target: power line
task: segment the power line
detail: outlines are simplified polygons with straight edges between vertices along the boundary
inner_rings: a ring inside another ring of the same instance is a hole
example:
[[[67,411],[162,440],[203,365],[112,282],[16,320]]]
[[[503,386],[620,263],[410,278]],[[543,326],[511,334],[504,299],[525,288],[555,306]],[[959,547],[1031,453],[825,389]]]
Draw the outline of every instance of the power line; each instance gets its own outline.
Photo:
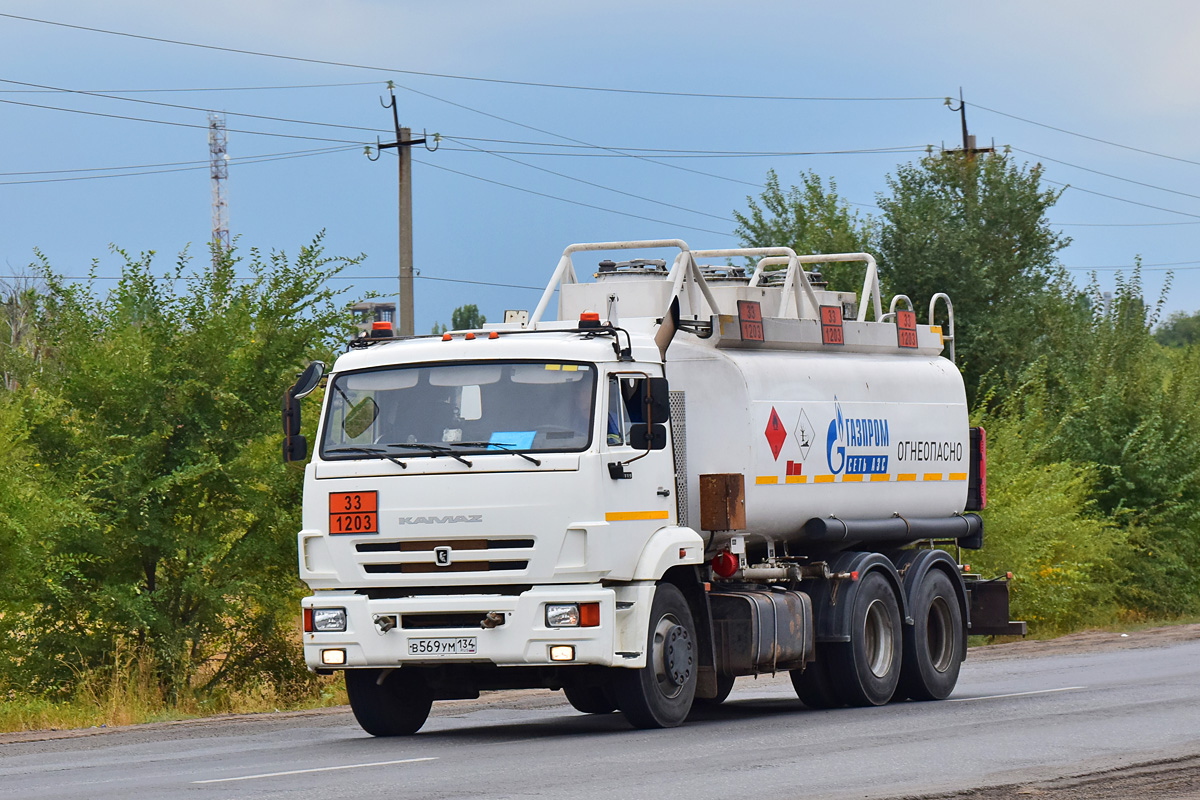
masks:
[[[0,78],[0,83],[37,87],[51,92],[75,94],[127,102],[199,112],[209,112],[213,109],[135,98],[123,97],[116,95],[30,83]],[[300,124],[379,133],[384,132],[382,129],[288,118],[242,112],[221,111],[228,115],[294,124]]]
[[[1048,223],[1057,227],[1154,227],[1195,225],[1200,224],[1200,221],[1179,221],[1175,222],[1137,223]]]
[[[1041,155],[1014,147],[1010,148],[1015,151],[1026,154],[1042,160],[1051,162],[1105,177],[1133,184],[1194,199],[1200,199],[1200,195],[1193,194],[1131,179],[1119,176]]]
[[[1141,268],[1145,271],[1184,271],[1200,269],[1200,261],[1184,261],[1180,262],[1166,262],[1159,264],[1136,264],[1100,266],[1072,267],[1063,267],[1070,271],[1117,271],[1129,269]],[[1194,266],[1182,266],[1184,265],[1196,265]]]
[[[1046,183],[1086,193],[1152,209],[1195,218],[1200,219],[1200,214],[1194,214],[1135,201],[1120,197],[1082,188],[1071,184],[1067,184],[1043,178]]]
[[[711,99],[762,100],[773,101],[872,102],[944,101],[945,97],[921,96],[899,97],[865,97],[797,96],[730,94],[651,90],[548,83],[491,78],[401,69],[287,55],[178,40],[66,23],[0,12],[0,17],[47,25],[168,44],[275,59],[331,66],[467,81],[540,88],[609,93]]]
[[[178,127],[207,130],[207,125],[203,125],[120,115],[23,102],[7,99],[0,99],[0,103],[12,105],[28,107],[114,119],[133,121]],[[244,134],[313,141],[362,146],[364,143],[360,141],[344,140],[309,136],[238,129],[229,129],[229,131]]]
[[[566,144],[460,136],[442,134],[443,139],[464,142],[486,142],[486,143],[570,149],[616,149],[629,152],[644,152],[654,154],[700,154],[733,155],[775,156],[788,155],[821,155],[900,152],[905,151],[924,151],[928,145],[893,146],[878,148],[848,149],[820,151],[757,151],[709,150],[666,148],[645,148],[618,146],[611,147],[586,144]]]
[[[364,81],[360,82],[349,82],[310,84],[239,87],[210,87],[139,89],[108,89],[88,90],[93,93],[126,94],[151,93],[231,92],[246,91],[291,90],[302,89],[348,87],[375,85],[379,81]],[[0,94],[41,93],[49,93],[56,90],[46,90],[26,89],[24,90],[0,90]]]
[[[602,211],[636,219],[724,236],[733,236],[730,233],[670,222],[570,199],[486,178],[414,158],[415,162],[429,167],[529,194],[570,204]]]
[[[734,223],[734,219],[717,215],[702,211],[685,207],[618,189],[521,161],[498,152],[486,150],[469,145],[470,148],[478,152],[489,154],[507,161],[572,181],[643,201],[727,222]]]
[[[833,151],[760,153],[692,154],[660,151],[653,156],[657,159],[674,159],[771,158],[806,157],[828,155],[888,155],[924,152],[926,148],[923,146],[918,148],[889,150]],[[637,153],[591,152],[556,152],[521,150],[497,150],[473,147],[464,141],[468,148],[445,147],[441,148],[449,151],[464,152],[475,151],[489,153],[552,157],[597,158],[639,158]],[[441,135],[443,139],[452,139],[456,138]]]
[[[982,106],[976,103],[970,105],[975,108],[1044,128],[1115,147],[1131,151],[1175,161],[1200,166],[1200,162],[1119,143],[1080,133],[1001,111]]]
[[[163,169],[154,169],[121,173],[21,180],[11,181],[0,181],[2,186],[54,183],[141,176],[201,170],[209,169],[206,161],[204,165]],[[332,148],[314,151],[302,151],[292,154],[267,157],[238,159],[237,164],[252,164],[329,154],[357,149],[361,146],[356,144],[348,147]]]
[[[545,286],[534,286],[420,275],[414,275],[415,279],[466,284],[544,292]],[[112,281],[124,280],[125,276],[90,275],[84,276],[53,275],[52,279],[68,281],[87,281],[91,280]],[[394,280],[396,275],[380,275],[358,276],[339,275],[326,278],[330,280]],[[22,279],[44,281],[45,277],[34,275],[9,274],[0,275],[0,279]],[[194,275],[184,276],[174,276],[164,275],[154,280],[170,280],[174,282],[188,280],[199,276]],[[238,281],[254,281],[260,278],[250,276],[232,278]]]
[[[52,175],[57,174],[87,172],[118,171],[208,164],[208,160],[193,160],[189,161],[130,165],[111,167],[81,168],[16,172],[0,172],[0,176]],[[249,156],[233,157],[229,159],[231,164],[246,162],[252,159],[269,158],[307,154],[315,154],[352,149],[357,149],[360,145],[349,145],[336,147],[253,155]]]

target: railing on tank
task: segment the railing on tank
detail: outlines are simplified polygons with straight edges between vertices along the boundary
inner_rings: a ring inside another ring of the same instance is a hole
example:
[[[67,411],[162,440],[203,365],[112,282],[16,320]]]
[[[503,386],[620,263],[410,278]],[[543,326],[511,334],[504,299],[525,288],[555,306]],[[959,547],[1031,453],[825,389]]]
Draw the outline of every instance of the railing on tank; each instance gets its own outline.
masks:
[[[679,252],[666,279],[672,283],[668,303],[688,290],[690,304],[695,307],[697,299],[690,296],[693,287],[701,293],[712,314],[720,314],[720,309],[698,266],[696,258],[731,257],[761,257],[749,282],[750,286],[758,286],[766,266],[786,264],[787,268],[778,315],[785,316],[790,302],[794,300],[797,318],[802,314],[802,296],[807,296],[815,310],[820,304],[802,264],[864,261],[867,265],[856,321],[866,322],[868,304],[865,300],[869,296],[874,319],[879,322],[883,316],[877,265],[874,257],[866,253],[824,254],[799,256],[789,247],[735,248],[692,251],[684,241],[676,239],[617,242],[578,243],[565,248],[558,264],[527,325],[534,326],[541,320],[555,292],[563,284],[579,283],[571,255],[580,252],[668,248],[678,248]]]
[[[857,321],[865,323],[868,304],[865,298],[870,297],[875,320],[880,321],[883,315],[877,265],[874,257],[866,253],[797,255],[792,248],[782,247],[766,248],[739,248],[715,250],[699,250],[692,252],[695,257],[743,257],[766,256],[759,261],[750,282],[751,287],[758,285],[765,267],[787,263],[788,272],[785,277],[784,292],[778,316],[785,316],[786,304],[794,298],[799,317],[801,308],[800,291],[808,295],[815,309],[819,304],[802,265],[815,263],[854,262],[862,261],[868,265],[860,298]]]
[[[563,284],[579,283],[573,264],[572,255],[579,252],[669,248],[678,248],[679,252],[667,277],[672,287],[668,302],[681,294],[686,288],[697,287],[714,315],[720,313],[718,305],[701,273],[692,253],[684,241],[676,239],[617,242],[580,243],[570,245],[564,249],[562,256],[527,325],[531,327],[540,321],[555,291]]]
[[[948,322],[946,332],[941,333],[944,344],[948,345],[949,357],[950,361],[955,363],[955,324],[953,306],[949,296],[945,293],[936,293],[930,300],[928,320],[928,325],[936,326],[935,315],[938,300],[944,301]]]

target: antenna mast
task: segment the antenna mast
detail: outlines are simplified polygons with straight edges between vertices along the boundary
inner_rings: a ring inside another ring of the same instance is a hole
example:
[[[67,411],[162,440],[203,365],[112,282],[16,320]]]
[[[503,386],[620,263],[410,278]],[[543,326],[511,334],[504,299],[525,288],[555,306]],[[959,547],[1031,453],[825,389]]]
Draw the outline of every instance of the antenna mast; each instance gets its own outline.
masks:
[[[214,269],[221,255],[230,249],[230,240],[226,186],[228,175],[227,133],[224,114],[209,112],[208,117],[208,136],[210,156],[210,172],[212,187],[212,236]]]

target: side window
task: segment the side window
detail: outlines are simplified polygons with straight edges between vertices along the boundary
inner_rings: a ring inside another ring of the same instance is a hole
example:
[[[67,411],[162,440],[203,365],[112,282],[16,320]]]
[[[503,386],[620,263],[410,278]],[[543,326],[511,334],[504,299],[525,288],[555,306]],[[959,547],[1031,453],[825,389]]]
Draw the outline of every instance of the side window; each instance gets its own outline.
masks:
[[[630,420],[623,394],[624,385],[630,381],[620,379],[615,376],[610,376],[608,384],[607,427],[607,443],[611,446],[627,445],[629,441],[628,435]]]

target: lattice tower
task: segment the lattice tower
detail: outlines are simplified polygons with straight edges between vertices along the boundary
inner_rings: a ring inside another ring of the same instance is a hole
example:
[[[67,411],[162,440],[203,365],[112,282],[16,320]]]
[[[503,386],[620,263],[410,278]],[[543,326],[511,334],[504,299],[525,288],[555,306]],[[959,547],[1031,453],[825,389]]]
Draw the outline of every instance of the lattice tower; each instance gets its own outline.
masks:
[[[230,249],[230,237],[228,217],[227,187],[228,171],[227,134],[224,114],[209,113],[208,119],[210,162],[210,172],[212,188],[212,241],[217,249],[214,253],[214,263],[221,251]]]

